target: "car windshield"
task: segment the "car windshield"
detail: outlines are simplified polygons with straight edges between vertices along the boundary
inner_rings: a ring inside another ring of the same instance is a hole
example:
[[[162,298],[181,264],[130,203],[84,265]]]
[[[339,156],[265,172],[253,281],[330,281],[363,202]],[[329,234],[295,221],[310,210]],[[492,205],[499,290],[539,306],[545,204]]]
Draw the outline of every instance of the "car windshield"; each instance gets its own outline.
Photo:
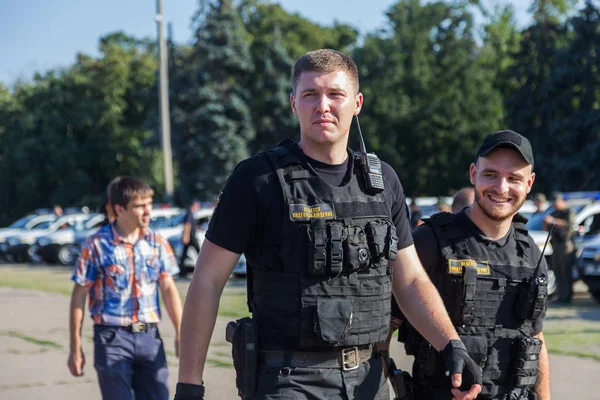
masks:
[[[50,220],[49,221],[45,221],[35,226],[34,229],[45,229],[49,227],[49,225],[53,223],[55,221]]]
[[[13,224],[9,225],[9,228],[20,229],[24,228],[26,224],[34,218],[37,217],[34,215],[31,215],[24,217],[14,222]]]
[[[151,218],[150,227],[153,229],[167,228],[176,226],[182,223],[186,214],[180,214],[176,215],[159,216]]]

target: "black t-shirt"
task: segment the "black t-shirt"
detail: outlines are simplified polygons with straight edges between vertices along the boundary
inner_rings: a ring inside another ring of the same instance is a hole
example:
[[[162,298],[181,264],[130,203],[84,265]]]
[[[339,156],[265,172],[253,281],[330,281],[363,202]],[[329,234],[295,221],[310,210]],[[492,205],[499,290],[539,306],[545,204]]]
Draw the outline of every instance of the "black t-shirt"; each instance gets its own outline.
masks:
[[[259,254],[261,250],[275,246],[280,247],[283,239],[282,235],[285,211],[283,194],[276,175],[265,155],[259,154],[240,163],[229,178],[219,197],[219,201],[209,225],[206,238],[215,244],[235,253]],[[402,186],[396,172],[386,163],[382,162],[382,172],[384,180],[384,192],[398,236],[398,250],[410,246],[413,242],[409,226],[408,213]],[[308,161],[323,180],[333,186],[339,186],[350,180],[349,159],[338,165],[330,165],[308,158]]]
[[[445,276],[445,267],[440,247],[434,234],[432,228],[427,223],[420,226],[413,231],[414,244],[420,260],[431,279],[434,284],[441,277]],[[456,218],[460,221],[461,226],[465,227],[470,235],[474,237],[480,245],[488,247],[491,251],[505,247],[514,248],[515,246],[514,228],[512,225],[507,235],[498,240],[492,240],[486,237],[473,221],[465,214],[464,210],[456,214]],[[545,310],[534,325],[534,330],[535,334],[541,332],[543,327],[543,319],[545,315]],[[395,302],[393,302],[392,312],[392,316],[405,320],[404,316]],[[530,243],[534,255],[534,259],[538,260],[541,255],[539,248],[530,237]],[[540,267],[540,273],[547,274],[547,266],[543,258]]]

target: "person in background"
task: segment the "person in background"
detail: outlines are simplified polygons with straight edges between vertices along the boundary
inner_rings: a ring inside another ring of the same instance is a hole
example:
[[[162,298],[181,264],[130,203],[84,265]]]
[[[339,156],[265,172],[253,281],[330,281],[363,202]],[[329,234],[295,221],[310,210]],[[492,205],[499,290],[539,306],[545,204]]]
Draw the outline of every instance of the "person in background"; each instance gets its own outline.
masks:
[[[551,265],[556,277],[558,297],[556,301],[557,304],[570,304],[572,300],[573,290],[572,266],[575,260],[574,225],[575,215],[572,209],[568,206],[561,193],[555,192],[552,196],[553,205],[555,209],[548,215],[544,219],[544,229],[548,231],[554,223],[550,239],[552,246],[553,252],[551,256]]]
[[[451,207],[443,198],[439,198],[437,204],[436,203],[436,208],[437,212],[451,212]]]
[[[94,363],[103,400],[131,400],[133,394],[136,399],[153,400],[168,400],[168,369],[164,347],[158,328],[161,315],[159,291],[175,330],[175,354],[179,355],[179,337],[182,308],[180,297],[172,276],[179,272],[176,260],[168,241],[149,228],[153,191],[145,182],[133,177],[123,177],[109,185],[108,197],[117,215],[114,222],[104,226],[88,240],[76,264],[72,278],[74,282],[69,313],[70,349],[67,364],[72,375],[78,377],[83,375],[85,360],[81,343],[81,334],[86,296],[90,295],[89,308],[91,317],[94,323]]]
[[[188,248],[193,247],[199,254],[200,246],[196,234],[196,221],[194,215],[201,207],[199,201],[195,200],[187,207],[186,212],[182,236],[183,249],[179,265],[180,272],[178,279],[187,279],[188,277],[185,265],[185,261],[187,257]]]
[[[546,197],[545,195],[541,193],[536,193],[533,198],[533,202],[537,209],[533,212],[532,217],[539,215],[543,215],[545,213],[546,209]]]
[[[102,224],[102,226],[112,223],[116,218],[116,214],[112,205],[109,200],[109,194],[112,185],[118,183],[121,178],[117,177],[112,180],[107,186],[107,187],[103,204],[98,212],[105,215],[105,219]]]
[[[417,203],[415,199],[411,199],[410,210],[410,224],[411,230],[414,229],[419,226],[423,223],[421,219],[422,218],[422,214]]]
[[[55,204],[53,207],[53,212],[57,217],[61,217],[64,213],[62,208],[59,204]]]
[[[457,191],[453,199],[451,210],[451,212],[456,214],[465,208],[470,206],[474,201],[474,188],[470,187],[464,187]]]

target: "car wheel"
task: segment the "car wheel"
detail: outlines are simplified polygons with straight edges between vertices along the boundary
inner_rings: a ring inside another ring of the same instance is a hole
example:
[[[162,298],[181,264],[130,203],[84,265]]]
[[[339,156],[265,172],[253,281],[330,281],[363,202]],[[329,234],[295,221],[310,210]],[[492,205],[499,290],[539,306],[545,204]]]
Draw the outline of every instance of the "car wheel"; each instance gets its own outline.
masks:
[[[592,290],[590,288],[590,293],[593,298],[598,302],[600,303],[600,289],[596,289]]]
[[[57,260],[61,265],[66,266],[72,265],[74,261],[74,256],[72,251],[71,250],[70,246],[64,245],[58,249],[56,257]]]
[[[27,257],[30,263],[38,264],[42,262],[42,260],[41,256],[37,253],[38,247],[34,245],[35,246],[29,246],[27,249]]]

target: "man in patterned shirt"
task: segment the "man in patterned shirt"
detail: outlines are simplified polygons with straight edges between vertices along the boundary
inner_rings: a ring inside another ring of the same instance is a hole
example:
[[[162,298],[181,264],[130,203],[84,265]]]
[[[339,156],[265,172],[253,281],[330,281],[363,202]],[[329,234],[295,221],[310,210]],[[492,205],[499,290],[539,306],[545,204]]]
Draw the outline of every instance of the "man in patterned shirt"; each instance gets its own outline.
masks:
[[[72,279],[75,283],[72,294],[70,308],[70,350],[68,365],[71,375],[82,376],[85,359],[81,346],[81,334],[85,300],[89,292],[89,310],[94,323],[95,366],[103,399],[119,400],[132,398],[134,392],[137,399],[168,400],[168,370],[164,348],[157,326],[161,316],[158,292],[159,288],[171,321],[175,328],[175,349],[178,356],[180,324],[182,309],[181,301],[172,276],[179,272],[178,265],[168,241],[148,228],[152,206],[153,191],[145,182],[133,177],[124,177],[108,186],[108,198],[118,216],[114,222],[106,225],[88,240],[76,265]]]

